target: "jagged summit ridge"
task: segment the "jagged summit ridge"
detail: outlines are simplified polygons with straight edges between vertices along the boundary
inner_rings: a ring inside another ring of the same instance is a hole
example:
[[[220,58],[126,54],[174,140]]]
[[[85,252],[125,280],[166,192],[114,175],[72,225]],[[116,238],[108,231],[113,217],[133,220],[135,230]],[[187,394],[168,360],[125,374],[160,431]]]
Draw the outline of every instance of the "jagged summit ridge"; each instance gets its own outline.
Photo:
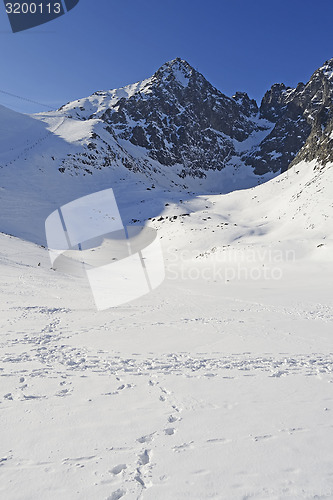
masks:
[[[192,76],[195,71],[189,63],[178,57],[173,60],[166,63],[160,67],[154,75],[155,78],[157,79],[161,77],[161,81],[165,82],[169,82],[171,81],[176,82],[182,86],[187,87]]]
[[[101,90],[94,92],[91,96],[67,103],[58,110],[72,114],[74,112],[77,118],[82,119],[89,118],[92,114],[116,105],[120,99],[127,99],[131,97],[135,94],[139,93],[143,96],[150,93],[152,86],[164,85],[166,86],[175,82],[184,87],[187,86],[192,76],[195,71],[188,62],[179,58],[175,59],[165,63],[149,78],[125,86],[120,88],[108,90]],[[90,115],[84,112],[88,110],[92,111]]]
[[[328,60],[315,72],[315,74],[318,72],[322,72],[325,77],[329,80],[333,80],[333,58],[332,58]]]

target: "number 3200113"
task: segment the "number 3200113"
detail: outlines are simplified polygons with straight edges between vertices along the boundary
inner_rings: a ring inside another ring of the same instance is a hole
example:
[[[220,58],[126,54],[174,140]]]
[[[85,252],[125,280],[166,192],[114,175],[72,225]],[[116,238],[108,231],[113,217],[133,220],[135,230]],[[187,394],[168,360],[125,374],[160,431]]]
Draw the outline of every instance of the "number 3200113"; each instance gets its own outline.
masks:
[[[6,3],[6,10],[7,14],[61,14],[61,7],[62,7],[60,3],[56,3],[52,4],[51,3],[45,4],[39,3],[41,4],[35,3]]]

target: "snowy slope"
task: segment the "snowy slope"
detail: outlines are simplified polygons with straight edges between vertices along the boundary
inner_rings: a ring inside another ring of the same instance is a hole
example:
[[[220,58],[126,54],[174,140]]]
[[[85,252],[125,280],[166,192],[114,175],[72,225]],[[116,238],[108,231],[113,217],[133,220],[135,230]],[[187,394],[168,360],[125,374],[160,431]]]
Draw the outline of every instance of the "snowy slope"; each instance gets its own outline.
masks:
[[[253,173],[251,167],[226,167],[221,178],[221,172],[210,172],[205,179],[188,179],[185,184],[180,182],[179,173],[182,166],[169,170],[152,160],[153,169],[137,168],[141,161],[145,165],[146,149],[133,146],[129,141],[112,139],[103,122],[97,119],[83,121],[66,117],[57,112],[28,116],[3,108],[0,112],[0,124],[8,122],[9,126],[0,138],[0,170],[1,174],[0,193],[0,230],[38,243],[45,243],[44,234],[44,223],[47,216],[56,208],[80,196],[111,187],[115,190],[119,202],[130,200],[132,205],[155,197],[146,188],[155,185],[165,203],[173,199],[173,192],[178,192],[181,199],[184,192],[217,191],[226,192],[258,183],[258,179]],[[93,150],[91,145],[95,136]],[[159,213],[154,210],[154,216]],[[156,203],[161,207],[163,203]]]
[[[333,309],[331,289],[332,263],[332,227],[326,220],[332,220],[332,167],[313,171],[313,165],[304,165],[254,189],[227,194],[173,197],[149,223],[157,229],[163,245],[167,278],[157,290],[121,307],[101,312],[95,311],[90,290],[85,279],[52,271],[46,249],[0,234],[1,310],[0,323],[2,332],[0,386],[1,432],[1,496],[9,500],[75,499],[128,500],[209,499],[230,500],[261,499],[331,498],[332,486],[332,327]],[[146,202],[124,208],[136,218],[149,219],[157,209],[163,191],[150,191]],[[282,252],[283,260],[275,261],[275,250]],[[274,268],[280,271],[279,277],[271,273]],[[228,258],[219,258],[225,250]]]
[[[97,91],[91,96],[73,101],[61,107],[59,110],[71,116],[75,115],[80,119],[88,119],[93,115],[101,115],[107,109],[117,104],[119,100],[123,98],[128,99],[136,93],[138,92],[149,93],[150,84],[152,80],[151,78],[136,83],[128,85],[122,88],[105,91]]]
[[[297,258],[302,257],[311,258],[315,255],[324,260],[332,260],[333,225],[329,223],[333,218],[333,164],[321,167],[313,160],[309,163],[303,162],[277,177],[265,183],[246,190],[237,190],[225,195],[204,194],[195,196],[191,193],[183,193],[180,201],[177,192],[171,194],[157,189],[149,191],[149,196],[137,212],[134,204],[123,205],[126,216],[126,220],[130,220],[131,206],[136,216],[132,218],[139,224],[147,223],[157,229],[163,240],[168,241],[180,250],[186,250],[194,259],[198,258],[198,253],[206,252],[206,258],[214,247],[214,255],[224,253],[229,246],[235,249],[260,246],[297,247]],[[156,199],[167,201],[162,209]]]

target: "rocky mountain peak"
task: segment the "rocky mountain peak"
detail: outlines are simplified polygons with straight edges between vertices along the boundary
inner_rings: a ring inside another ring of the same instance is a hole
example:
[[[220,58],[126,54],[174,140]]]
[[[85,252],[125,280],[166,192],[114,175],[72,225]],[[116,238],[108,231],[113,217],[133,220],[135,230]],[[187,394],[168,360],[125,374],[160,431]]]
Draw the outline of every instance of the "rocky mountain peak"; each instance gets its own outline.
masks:
[[[288,86],[287,88],[284,83],[277,83],[272,86],[271,89],[266,92],[262,100],[260,108],[260,116],[272,122],[276,122],[281,116],[283,112],[283,109],[286,103],[286,94],[291,90]]]
[[[333,58],[328,60],[313,74],[319,73],[321,72],[327,79],[333,82]]]
[[[97,159],[96,151],[104,150],[104,164],[109,166],[118,161],[128,169],[140,170],[147,175],[159,172],[164,176],[166,171],[184,185],[189,178],[205,178],[210,171],[221,171],[227,167],[235,176],[246,164],[252,167],[254,176],[283,172],[293,163],[303,159],[322,158],[324,162],[330,159],[333,104],[333,59],[327,61],[312,76],[308,84],[300,83],[294,88],[288,87],[283,83],[276,83],[265,93],[260,106],[244,92],[237,92],[231,97],[226,96],[207,81],[205,77],[184,60],[178,57],[164,64],[148,79],[122,88],[104,92],[98,92],[89,97],[64,106],[61,111],[69,117],[81,120],[98,120],[103,130],[103,140],[99,133],[92,133],[88,145],[87,155],[93,162]],[[81,163],[86,166],[87,160],[85,156]],[[65,162],[62,171],[67,168]],[[320,157],[319,150],[324,151]]]
[[[195,71],[188,62],[178,57],[164,64],[157,70],[153,76],[153,79],[157,79],[158,81],[169,82],[167,83],[174,82],[184,87],[187,87],[192,76]]]
[[[237,91],[232,97],[240,107],[240,108],[242,112],[245,116],[249,117],[258,113],[258,107],[257,103],[254,99],[250,99],[247,93],[243,92]]]
[[[162,165],[180,170],[180,176],[204,177],[207,170],[222,170],[226,165],[226,161],[236,155],[235,143],[245,141],[252,132],[262,130],[256,119],[258,108],[256,102],[243,93],[237,93],[233,99],[226,96],[212,85],[186,61],[176,58],[160,67],[143,87],[139,86],[138,91],[121,99],[99,116],[112,130],[116,137],[146,150],[149,161],[155,161]]]

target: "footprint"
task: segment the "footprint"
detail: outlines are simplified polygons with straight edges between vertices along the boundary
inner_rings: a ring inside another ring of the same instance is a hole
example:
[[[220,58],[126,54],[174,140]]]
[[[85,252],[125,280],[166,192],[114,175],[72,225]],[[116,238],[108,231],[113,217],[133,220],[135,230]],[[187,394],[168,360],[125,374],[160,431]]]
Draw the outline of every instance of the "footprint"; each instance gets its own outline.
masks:
[[[70,394],[70,390],[68,389],[63,389],[59,391],[55,394],[55,396],[60,397],[64,397],[69,395]]]
[[[254,439],[257,443],[259,441],[273,438],[273,436],[268,434],[268,435],[255,436]]]
[[[230,443],[231,441],[230,439],[222,438],[215,438],[207,440],[207,443]]]
[[[126,493],[126,491],[122,489],[119,489],[117,490],[110,495],[112,496],[107,497],[107,499],[105,500],[118,500],[123,497]]]
[[[46,396],[42,395],[23,395],[23,399],[26,400],[34,400],[46,398]]]
[[[170,436],[175,434],[176,430],[173,428],[166,428],[168,429],[164,429],[165,434]]]
[[[183,410],[179,408],[176,406],[176,405],[172,405],[173,410],[179,413]]]
[[[144,436],[141,437],[137,439],[137,442],[142,443],[150,443],[153,439],[153,437],[155,433],[152,433],[152,434]]]
[[[185,449],[192,448],[193,441],[188,442],[190,443],[182,443],[184,444],[177,446],[175,446],[171,449],[175,452],[182,452],[187,450]]]
[[[117,391],[121,391],[127,388],[132,388],[133,386],[133,384],[124,384],[120,385],[117,389]]]
[[[126,464],[120,464],[116,466],[110,471],[110,472],[115,475],[117,475],[121,473],[121,472],[127,468]]]
[[[62,464],[65,465],[71,465],[80,466],[82,461],[83,462],[92,460],[96,458],[96,455],[91,455],[93,456],[85,456],[73,458],[65,458],[62,460]]]
[[[171,414],[168,418],[168,422],[171,423],[173,423],[179,420],[180,420],[180,419],[172,415]]]
[[[303,432],[307,430],[305,428],[297,427],[296,427],[294,428],[281,429],[280,432],[286,432],[290,434],[292,434],[296,432]]]
[[[152,481],[142,476],[140,469],[137,469],[137,473],[135,477],[134,475],[134,478],[142,487],[146,489],[152,487],[153,485]],[[138,498],[142,498],[141,496]]]
[[[140,461],[139,464],[143,466],[146,465],[150,462],[151,454],[151,450],[148,450],[146,449],[143,454],[142,453],[139,457]]]
[[[211,471],[207,469],[199,469],[201,470],[194,471],[194,473],[195,475],[206,476],[211,474]]]
[[[139,482],[140,485],[144,487],[146,486],[145,483],[142,478],[139,472],[134,478],[137,482]]]

